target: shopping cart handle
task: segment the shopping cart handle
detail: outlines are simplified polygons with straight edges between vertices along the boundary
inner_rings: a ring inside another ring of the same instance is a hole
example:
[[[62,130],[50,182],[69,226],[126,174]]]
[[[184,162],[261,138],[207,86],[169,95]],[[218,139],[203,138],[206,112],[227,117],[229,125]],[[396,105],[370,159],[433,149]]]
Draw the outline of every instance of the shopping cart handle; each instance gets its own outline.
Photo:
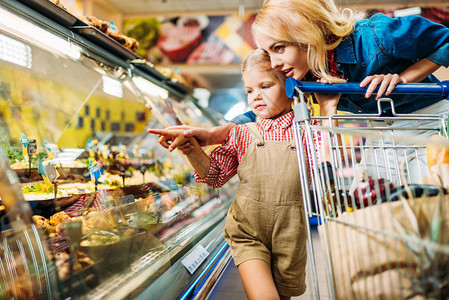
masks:
[[[355,94],[365,94],[367,87],[362,88],[359,83],[344,83],[328,84],[313,82],[304,82],[291,78],[287,78],[285,85],[286,92],[289,98],[291,98],[298,93],[295,88],[297,88],[303,92],[312,93],[314,92],[319,93],[332,93]],[[442,98],[449,99],[449,81],[444,81],[437,83],[420,83],[398,84],[394,89],[391,94],[427,94],[441,96]],[[375,94],[379,87],[377,87],[374,92]]]

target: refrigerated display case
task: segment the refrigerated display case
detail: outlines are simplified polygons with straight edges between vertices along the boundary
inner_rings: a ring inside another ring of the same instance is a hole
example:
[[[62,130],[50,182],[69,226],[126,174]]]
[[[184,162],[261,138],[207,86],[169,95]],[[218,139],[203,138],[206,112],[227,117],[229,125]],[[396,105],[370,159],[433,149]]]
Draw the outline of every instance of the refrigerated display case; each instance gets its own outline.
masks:
[[[203,297],[229,260],[229,251],[223,237],[224,219],[236,184],[228,183],[226,194],[194,182],[188,161],[179,153],[171,153],[157,144],[157,137],[146,134],[146,127],[160,128],[171,125],[186,124],[209,126],[216,124],[192,98],[190,89],[161,76],[148,65],[142,67],[133,60],[140,58],[110,41],[99,42],[92,34],[72,26],[83,26],[80,20],[45,0],[24,1],[0,0],[0,137],[5,155],[0,156],[2,170],[12,168],[15,179],[2,186],[17,191],[20,205],[34,215],[24,219],[22,228],[31,228],[35,241],[31,245],[41,245],[38,260],[34,251],[15,249],[21,255],[13,255],[7,246],[0,247],[0,262],[4,267],[0,293],[5,298],[56,298],[120,299],[124,298],[157,299],[186,299]],[[19,245],[22,238],[12,232],[11,212],[5,202],[9,197],[1,193],[3,206],[1,228],[2,239]],[[32,294],[19,294],[24,288],[17,278],[31,278]],[[43,268],[45,277],[35,275]]]

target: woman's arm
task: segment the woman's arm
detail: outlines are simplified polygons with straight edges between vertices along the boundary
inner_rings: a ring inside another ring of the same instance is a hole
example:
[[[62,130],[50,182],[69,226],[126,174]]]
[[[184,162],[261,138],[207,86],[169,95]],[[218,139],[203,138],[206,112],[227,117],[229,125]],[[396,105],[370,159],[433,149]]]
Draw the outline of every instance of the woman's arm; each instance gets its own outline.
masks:
[[[399,18],[392,18],[382,15],[377,15],[377,17],[373,17],[374,34],[379,47],[390,56],[400,61],[415,61],[415,63],[403,71],[398,74],[373,75],[366,78],[361,82],[360,86],[364,87],[368,86],[365,97],[370,97],[377,86],[379,86],[379,90],[376,96],[377,100],[384,94],[389,95],[398,83],[408,83],[419,82],[431,74],[441,66],[449,66],[449,29],[446,27],[419,16],[411,16]]]
[[[195,138],[185,138],[183,129],[174,130],[158,129],[149,129],[148,132],[159,135],[161,145],[170,150],[170,147],[175,143],[184,143],[188,142],[192,148],[188,153],[184,153],[195,170],[195,180],[198,182],[205,183],[214,188],[218,188],[225,184],[228,180],[236,174],[239,162],[238,161],[237,144],[234,129],[229,135],[229,136],[222,145],[216,148],[208,155],[204,152],[198,142]]]
[[[171,151],[178,148],[182,153],[186,155],[194,149],[190,142],[187,139],[193,137],[197,140],[200,146],[205,146],[209,145],[222,144],[233,127],[237,125],[231,122],[224,125],[208,128],[197,127],[185,125],[173,126],[165,128],[166,133],[160,137],[159,143],[163,146]],[[177,131],[182,130],[183,134],[186,139],[182,139],[179,136],[178,139],[172,140],[169,131]],[[156,133],[152,132],[148,131],[151,133]]]
[[[184,136],[188,138],[195,137],[200,145],[203,146],[209,145],[222,144],[225,140],[232,128],[236,126],[236,124],[232,122],[227,123],[227,124],[210,128],[205,128],[189,126],[184,126]]]
[[[328,117],[332,115],[337,114],[337,107],[341,94],[319,93],[315,93],[315,98],[320,108],[320,116],[326,116]],[[324,156],[321,160],[322,162],[327,161],[331,161],[330,142],[327,137],[329,136],[327,134],[324,138],[322,134],[320,138],[321,140],[321,145],[324,149]],[[322,120],[322,125],[328,127],[337,127],[338,123],[337,119],[332,119],[332,123],[329,123],[329,118],[327,118]],[[333,84],[324,78],[323,78],[316,81],[319,82],[329,84]],[[338,135],[339,143],[340,145],[340,135]]]
[[[328,117],[337,113],[337,105],[340,98],[341,94],[333,94],[315,93],[315,97],[319,105],[320,109],[320,115]],[[322,162],[327,161],[331,161],[330,142],[327,134],[322,134],[320,138],[321,138],[321,146],[323,149],[324,156],[321,160]],[[332,123],[329,123],[329,118],[327,118],[322,120],[322,125],[328,127],[338,127],[338,122],[336,119],[332,119]],[[322,133],[326,133],[323,130]]]
[[[222,144],[225,140],[232,128],[233,128],[238,124],[242,124],[250,122],[254,122],[256,118],[255,114],[251,111],[249,111],[232,119],[229,123],[223,125],[210,128],[205,128],[183,125],[179,126],[167,127],[166,129],[170,130],[175,129],[184,129],[184,136],[189,138],[191,137],[195,137],[201,146],[213,145],[218,144]],[[188,143],[182,145],[176,144],[177,147],[182,148],[183,152],[187,152],[193,149]]]

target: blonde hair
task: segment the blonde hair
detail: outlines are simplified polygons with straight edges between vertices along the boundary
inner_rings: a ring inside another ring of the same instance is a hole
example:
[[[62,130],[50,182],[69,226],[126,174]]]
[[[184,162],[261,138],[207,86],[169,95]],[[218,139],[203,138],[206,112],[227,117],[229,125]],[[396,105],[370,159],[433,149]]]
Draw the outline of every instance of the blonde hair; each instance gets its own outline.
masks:
[[[352,33],[355,22],[362,17],[347,8],[341,12],[338,9],[333,0],[266,0],[256,17],[252,27],[253,33],[257,31],[262,33],[275,40],[281,41],[297,45],[298,47],[307,49],[307,57],[308,65],[313,75],[318,77],[327,79],[333,82],[345,82],[341,78],[337,78],[330,75],[328,68],[327,51],[334,49],[338,46],[345,37]]]
[[[252,68],[257,67],[262,71],[266,72],[275,80],[285,88],[285,84],[286,78],[285,73],[271,67],[271,63],[269,54],[265,50],[259,49],[255,49],[248,54],[243,61],[241,69],[242,75],[246,71]],[[313,115],[313,108],[311,104],[311,100],[310,97],[307,97],[307,106],[310,114]]]
[[[284,86],[286,78],[285,74],[279,70],[272,68],[269,54],[265,51],[261,49],[255,49],[248,54],[243,61],[241,69],[242,74],[247,70],[254,67],[258,67],[259,70],[266,71],[274,79]]]

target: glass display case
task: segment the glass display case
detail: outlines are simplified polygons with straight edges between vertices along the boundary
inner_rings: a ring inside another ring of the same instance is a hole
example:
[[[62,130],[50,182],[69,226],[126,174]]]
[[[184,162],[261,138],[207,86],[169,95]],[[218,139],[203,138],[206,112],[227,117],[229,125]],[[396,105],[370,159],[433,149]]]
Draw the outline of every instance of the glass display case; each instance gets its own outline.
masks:
[[[70,14],[47,0],[34,0],[25,5],[19,1],[0,0],[0,137],[1,141],[0,172],[8,172],[10,180],[1,183],[2,214],[1,233],[4,242],[0,248],[0,263],[1,267],[0,298],[35,299],[81,298],[94,299],[113,298],[176,299],[202,298],[229,260],[228,247],[223,238],[224,220],[235,184],[229,182],[226,195],[193,181],[192,170],[185,157],[175,151],[171,153],[159,146],[157,137],[146,133],[146,128],[160,128],[171,125],[184,124],[211,126],[215,124],[190,95],[190,89],[158,74],[149,64],[142,67],[132,61],[140,58],[113,43],[102,41],[88,33],[78,30],[81,20],[68,21]]]

